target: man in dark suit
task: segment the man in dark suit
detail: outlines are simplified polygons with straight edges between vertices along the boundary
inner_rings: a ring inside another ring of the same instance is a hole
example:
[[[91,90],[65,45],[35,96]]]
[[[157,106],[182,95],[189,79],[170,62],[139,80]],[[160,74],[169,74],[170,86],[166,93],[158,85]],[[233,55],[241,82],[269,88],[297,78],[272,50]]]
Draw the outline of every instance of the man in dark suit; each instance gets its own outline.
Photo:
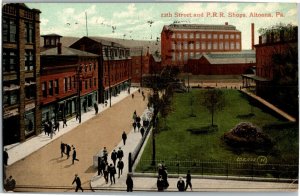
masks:
[[[72,183],[73,186],[74,182],[76,182],[76,187],[75,192],[79,191],[77,190],[80,189],[81,189],[83,193],[83,188],[81,186],[81,181],[79,177],[78,178],[78,174],[75,174],[75,177]]]
[[[71,149],[70,145],[66,144],[66,150],[67,160],[69,158]]]
[[[72,160],[72,164],[74,164],[74,160],[78,161],[80,160],[76,158],[76,151],[74,146],[73,148]]]
[[[62,141],[60,146],[61,152],[61,157],[63,157],[63,155],[65,152],[65,145]]]
[[[6,147],[5,150],[3,152],[3,163],[6,167],[8,164],[8,160],[9,156],[8,155]]]

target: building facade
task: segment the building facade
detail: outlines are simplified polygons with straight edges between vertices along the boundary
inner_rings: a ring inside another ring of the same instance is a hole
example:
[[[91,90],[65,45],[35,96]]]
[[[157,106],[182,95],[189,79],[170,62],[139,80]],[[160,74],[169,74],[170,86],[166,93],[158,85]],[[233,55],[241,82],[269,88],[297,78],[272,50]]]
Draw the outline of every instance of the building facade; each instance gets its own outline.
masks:
[[[40,88],[40,40],[40,11],[36,9],[30,9],[24,4],[5,4],[2,8],[2,63],[3,85],[3,89],[2,93],[3,99],[2,105],[3,109],[3,144],[5,145],[17,142],[21,142],[32,136],[40,133],[40,123],[41,115],[39,106],[40,100],[40,94],[38,89]]]
[[[64,118],[68,118],[76,115],[79,111],[86,112],[89,108],[93,107],[94,103],[98,103],[98,55],[66,47],[61,46],[61,43],[57,42],[58,43],[56,47],[45,45],[44,50],[41,54],[41,88],[40,90],[41,94],[42,116],[42,122],[49,120],[58,121]],[[53,36],[44,36],[44,39],[53,39]],[[46,40],[45,43],[49,43]],[[57,44],[54,41],[53,44]],[[78,101],[80,96],[80,102]]]
[[[82,51],[86,51],[95,54],[99,55],[98,63],[99,63],[98,81],[99,89],[99,103],[103,103],[108,100],[112,96],[116,96],[122,91],[127,90],[131,86],[132,70],[132,60],[130,56],[130,50],[122,45],[112,42],[107,41],[103,39],[95,37],[84,37],[79,40],[70,46],[71,47]]]
[[[241,51],[242,46],[241,43],[241,32],[237,30],[235,26],[226,24],[224,25],[214,25],[192,24],[177,24],[165,25],[162,30],[161,35],[161,46],[162,66],[170,66],[182,68],[187,63],[189,58],[193,58],[203,53],[214,52],[233,52]]]

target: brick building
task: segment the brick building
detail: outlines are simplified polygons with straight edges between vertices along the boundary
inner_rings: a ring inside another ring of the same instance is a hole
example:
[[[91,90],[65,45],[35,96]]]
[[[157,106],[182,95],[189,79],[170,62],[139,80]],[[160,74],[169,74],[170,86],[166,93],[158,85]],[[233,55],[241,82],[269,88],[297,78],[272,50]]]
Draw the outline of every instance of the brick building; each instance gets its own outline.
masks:
[[[140,85],[142,80],[141,79],[145,74],[149,74],[149,68],[150,64],[149,59],[150,55],[149,54],[149,50],[145,48],[141,47],[136,47],[134,48],[130,48],[130,52],[132,60],[132,83],[134,83]]]
[[[52,34],[43,36],[45,40],[44,43],[49,43],[43,47],[44,52],[41,52],[41,86],[40,90],[41,94],[42,116],[42,122],[49,120],[60,120],[76,115],[79,109],[83,112],[90,107],[93,107],[93,104],[98,102],[98,55],[62,46],[59,40],[52,42],[48,40],[54,40],[60,36]],[[80,97],[80,107],[78,100],[79,95]]]
[[[31,9],[22,3],[20,4],[5,4],[2,8],[2,60],[3,88],[2,94],[3,100],[2,104],[3,110],[3,143],[5,145],[17,142],[21,142],[32,136],[40,133],[40,122],[41,114],[39,108],[39,104],[40,94],[38,90],[40,87],[40,55],[40,11],[36,9]]]
[[[103,102],[109,99],[110,95],[115,96],[121,92],[129,88],[131,84],[132,65],[132,61],[130,55],[130,49],[118,44],[113,42],[107,41],[101,38],[95,37],[83,37],[69,47],[99,55],[98,61],[99,63],[98,80],[98,84],[99,88],[98,92],[101,96],[98,101],[103,103]]]
[[[213,53],[201,54],[189,59],[187,63],[184,67],[184,71],[190,73],[194,75],[240,75],[249,72],[251,73],[251,69],[255,66],[255,51],[251,50],[244,50],[240,52],[217,52]]]
[[[203,53],[214,52],[236,52],[241,51],[242,46],[241,43],[241,32],[237,30],[235,26],[226,24],[224,25],[215,25],[193,24],[177,24],[165,25],[162,30],[161,35],[161,46],[162,66],[173,66],[177,67],[181,70],[188,61],[188,59],[198,56]]]

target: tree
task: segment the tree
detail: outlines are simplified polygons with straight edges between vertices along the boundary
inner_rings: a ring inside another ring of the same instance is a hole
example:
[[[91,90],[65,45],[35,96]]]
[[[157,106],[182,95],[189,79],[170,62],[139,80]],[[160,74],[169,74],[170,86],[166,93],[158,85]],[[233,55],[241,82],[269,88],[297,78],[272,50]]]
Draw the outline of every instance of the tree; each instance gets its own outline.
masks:
[[[205,91],[204,95],[204,99],[202,103],[208,110],[211,114],[211,126],[215,125],[214,124],[214,114],[218,111],[223,109],[225,105],[225,97],[223,91],[216,89],[211,89],[206,91]]]

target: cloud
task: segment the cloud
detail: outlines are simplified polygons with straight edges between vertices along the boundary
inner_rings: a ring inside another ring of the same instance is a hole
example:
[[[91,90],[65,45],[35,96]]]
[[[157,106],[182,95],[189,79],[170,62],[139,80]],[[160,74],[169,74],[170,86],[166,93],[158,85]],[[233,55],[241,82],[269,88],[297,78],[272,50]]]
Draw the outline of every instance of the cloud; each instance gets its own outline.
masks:
[[[294,9],[290,9],[286,14],[287,17],[294,16],[296,16],[297,13],[297,9],[296,8]]]
[[[117,12],[113,13],[113,17],[120,18],[124,18],[133,17],[136,13],[137,7],[136,9],[135,4],[131,3],[133,4],[129,4],[127,7],[127,10],[121,12]]]
[[[41,18],[40,21],[41,21],[41,25],[46,26],[48,24],[49,20],[45,18]]]

